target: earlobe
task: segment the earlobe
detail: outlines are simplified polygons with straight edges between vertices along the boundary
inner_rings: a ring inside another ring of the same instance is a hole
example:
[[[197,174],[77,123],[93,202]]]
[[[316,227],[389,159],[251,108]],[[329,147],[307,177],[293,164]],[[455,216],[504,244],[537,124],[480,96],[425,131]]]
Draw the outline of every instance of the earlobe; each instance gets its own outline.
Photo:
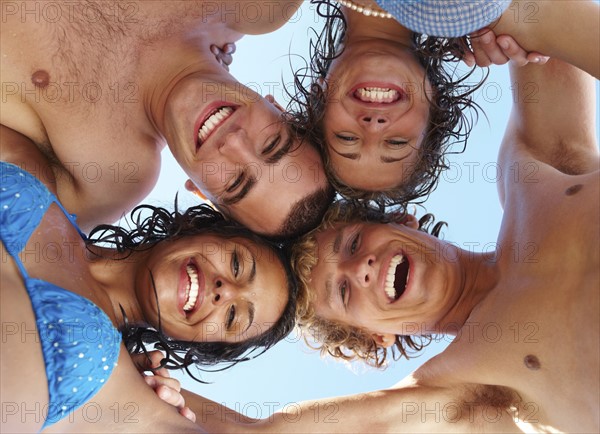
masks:
[[[413,229],[418,229],[419,223],[415,215],[411,214],[407,212],[395,212],[391,214],[391,222],[394,223],[406,226]]]
[[[392,334],[385,333],[383,334],[377,333],[373,333],[371,336],[375,341],[377,345],[386,348],[388,348],[394,345],[396,341],[396,336]]]
[[[185,186],[186,190],[194,194],[200,198],[200,199],[205,201],[209,201],[209,200],[205,194],[189,179],[185,182]]]
[[[414,215],[410,214],[406,214],[404,218],[401,223],[404,225],[409,227],[413,229],[418,229],[419,225],[419,223],[417,219]]]
[[[275,99],[273,95],[272,95],[269,94],[265,96],[265,99],[271,103],[273,105],[279,110],[283,112],[286,110],[275,100]]]

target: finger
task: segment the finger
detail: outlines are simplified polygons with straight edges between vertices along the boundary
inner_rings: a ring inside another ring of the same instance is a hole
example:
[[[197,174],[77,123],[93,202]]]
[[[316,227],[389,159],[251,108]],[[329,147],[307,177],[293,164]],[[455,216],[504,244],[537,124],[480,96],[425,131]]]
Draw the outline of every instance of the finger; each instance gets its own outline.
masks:
[[[227,71],[229,71],[229,67],[228,64],[225,63],[223,59],[223,55],[219,55],[218,57],[217,55],[217,60],[220,65]]]
[[[180,409],[184,407],[185,401],[182,395],[178,392],[168,387],[162,385],[155,389],[157,394],[162,400],[171,405]]]
[[[550,58],[549,56],[545,56],[539,53],[535,52],[531,52],[527,54],[527,61],[533,63],[541,65],[543,65],[548,62]]]
[[[179,411],[181,415],[185,417],[191,421],[195,423],[196,421],[196,414],[188,407],[184,407],[179,410]]]
[[[497,42],[503,51],[506,56],[510,59],[510,61],[519,66],[523,66],[528,63],[527,56],[527,52],[510,36],[506,35],[502,35],[497,38]]]
[[[171,378],[167,378],[159,376],[145,376],[144,379],[148,385],[154,389],[156,389],[160,386],[168,387],[178,392],[182,389],[180,383],[177,379]]]
[[[164,377],[169,378],[170,374],[168,370],[164,367],[160,368],[162,362],[165,358],[163,353],[157,350],[151,351],[147,353],[146,361],[147,360],[148,371],[152,371],[154,375],[158,375]]]
[[[474,66],[475,62],[474,56],[471,50],[468,37],[460,38],[458,43],[459,47],[457,51],[454,50],[452,51],[454,55],[460,58],[466,65],[470,67]]]
[[[224,45],[223,50],[224,52],[228,54],[232,54],[236,52],[236,47],[235,43],[228,43]]]
[[[131,355],[131,357],[138,370],[141,372],[150,371],[154,368],[160,366],[161,362],[164,358],[164,355],[159,351],[152,351],[150,352]],[[160,371],[165,371],[164,376],[170,376],[167,370],[161,367]]]
[[[217,56],[221,52],[222,52],[221,48],[213,44],[211,45],[210,46],[210,50],[213,54]]]
[[[233,59],[233,58],[231,54],[224,54],[221,56],[221,60],[222,60],[224,64],[229,65],[232,63]]]
[[[474,54],[470,51],[466,51],[463,55],[462,60],[468,67],[473,67],[475,64],[475,58]]]
[[[485,66],[479,62],[489,64],[502,65],[508,62],[508,58],[498,44],[495,36],[493,32],[489,31],[481,35],[478,39],[478,43],[474,49],[475,55],[478,60],[478,65]]]
[[[475,59],[476,64],[481,67],[485,67],[489,66],[492,62],[487,55],[486,50],[486,45],[484,41],[491,39],[491,30],[483,29],[479,31],[472,34],[470,39],[472,51]]]

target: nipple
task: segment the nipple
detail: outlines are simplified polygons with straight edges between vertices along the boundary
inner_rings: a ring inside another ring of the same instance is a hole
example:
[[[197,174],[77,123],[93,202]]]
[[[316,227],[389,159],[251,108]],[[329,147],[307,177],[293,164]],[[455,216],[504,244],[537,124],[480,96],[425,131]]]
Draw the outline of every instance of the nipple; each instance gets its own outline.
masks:
[[[570,196],[575,194],[579,192],[583,187],[583,185],[581,184],[577,184],[570,187],[565,191],[565,195]]]
[[[48,86],[50,77],[47,71],[41,69],[36,71],[32,74],[31,79],[32,83],[37,87],[42,89]]]
[[[524,363],[527,368],[533,370],[538,370],[541,368],[541,364],[538,358],[534,355],[527,355],[524,359]]]

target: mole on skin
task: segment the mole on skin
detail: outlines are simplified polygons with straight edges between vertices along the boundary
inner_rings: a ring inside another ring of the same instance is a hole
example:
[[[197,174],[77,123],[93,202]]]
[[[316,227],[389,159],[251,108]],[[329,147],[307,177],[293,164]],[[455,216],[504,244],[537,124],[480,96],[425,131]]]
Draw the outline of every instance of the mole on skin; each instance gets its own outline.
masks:
[[[32,82],[36,87],[40,88],[44,88],[49,84],[49,80],[50,78],[48,72],[44,70],[38,70],[33,73],[31,78]]]
[[[577,184],[570,187],[565,191],[565,195],[569,196],[578,193],[583,187],[583,185],[581,184]]]
[[[524,359],[524,363],[527,368],[533,370],[539,370],[541,366],[541,364],[539,360],[536,356],[532,355],[527,355]]]

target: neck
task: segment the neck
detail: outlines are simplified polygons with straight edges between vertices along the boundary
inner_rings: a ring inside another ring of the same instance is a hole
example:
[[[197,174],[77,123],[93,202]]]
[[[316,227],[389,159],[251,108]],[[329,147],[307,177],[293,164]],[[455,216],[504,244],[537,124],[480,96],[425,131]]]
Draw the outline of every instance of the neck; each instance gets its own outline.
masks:
[[[458,295],[443,318],[429,332],[434,334],[439,333],[454,335],[463,327],[474,310],[481,304],[497,285],[500,274],[497,263],[496,251],[489,253],[471,252],[452,246],[450,255],[456,255],[459,272],[455,284],[458,289]]]
[[[166,105],[170,94],[180,81],[186,77],[193,76],[199,80],[208,83],[220,83],[236,81],[218,62],[210,50],[211,40],[204,34],[200,33],[183,39],[176,35],[171,39],[158,42],[150,49],[146,50],[140,58],[139,77],[143,80],[140,85],[142,101],[146,115],[153,127],[156,135],[166,143],[164,119]],[[202,95],[197,95],[199,101]]]
[[[148,252],[135,252],[127,258],[122,254],[113,249],[91,246],[90,272],[98,284],[99,288],[108,299],[108,305],[103,309],[118,327],[122,327],[124,323],[123,310],[130,324],[146,323],[136,295],[136,279],[142,263],[141,259]]]

